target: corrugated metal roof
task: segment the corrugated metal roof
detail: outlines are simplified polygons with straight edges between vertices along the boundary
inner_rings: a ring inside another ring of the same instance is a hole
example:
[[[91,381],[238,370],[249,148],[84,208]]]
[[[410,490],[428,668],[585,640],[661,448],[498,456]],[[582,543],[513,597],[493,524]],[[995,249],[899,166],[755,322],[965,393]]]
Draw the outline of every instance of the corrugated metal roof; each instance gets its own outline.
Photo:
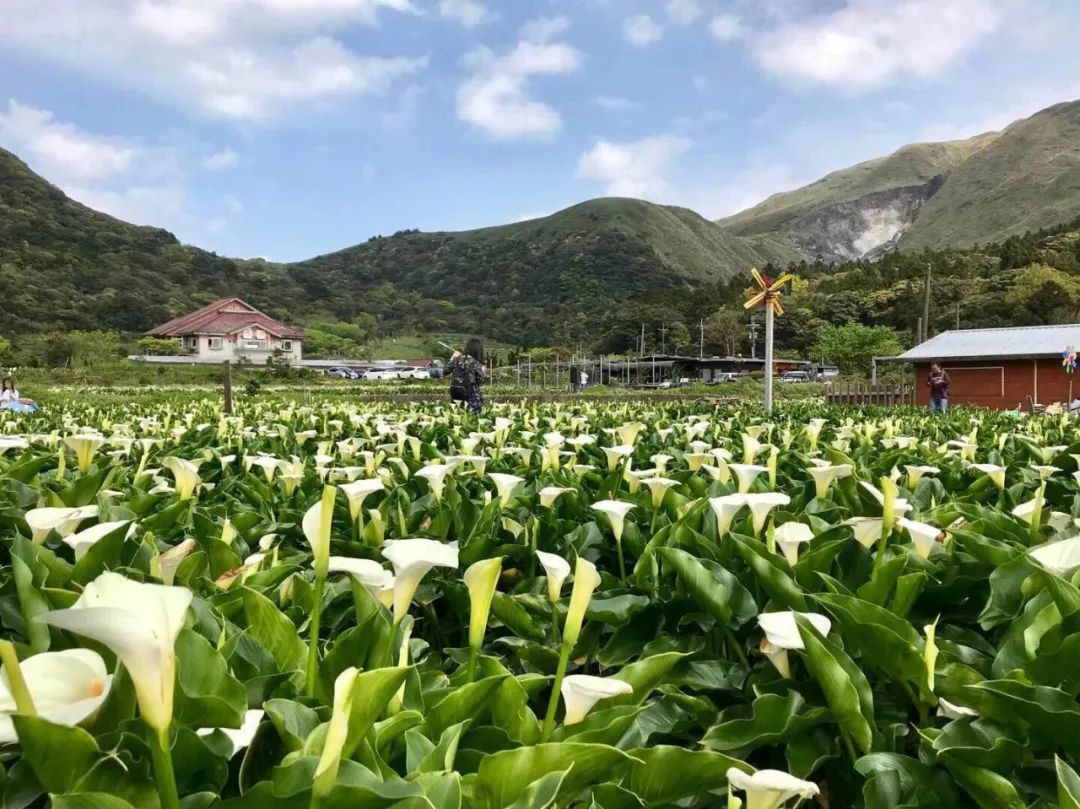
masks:
[[[892,361],[923,362],[937,360],[951,360],[993,358],[1028,358],[1060,356],[1068,345],[1080,348],[1080,324],[962,330],[951,330],[938,335],[896,357]]]

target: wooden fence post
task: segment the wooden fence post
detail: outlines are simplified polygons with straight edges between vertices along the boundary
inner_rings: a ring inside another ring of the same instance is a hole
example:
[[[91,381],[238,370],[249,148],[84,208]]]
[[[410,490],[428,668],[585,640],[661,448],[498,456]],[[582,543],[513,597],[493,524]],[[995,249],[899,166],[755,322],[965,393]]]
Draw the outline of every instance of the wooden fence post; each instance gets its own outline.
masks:
[[[232,375],[231,377],[231,362],[227,359],[223,364],[223,389],[224,409],[225,415],[233,415]]]

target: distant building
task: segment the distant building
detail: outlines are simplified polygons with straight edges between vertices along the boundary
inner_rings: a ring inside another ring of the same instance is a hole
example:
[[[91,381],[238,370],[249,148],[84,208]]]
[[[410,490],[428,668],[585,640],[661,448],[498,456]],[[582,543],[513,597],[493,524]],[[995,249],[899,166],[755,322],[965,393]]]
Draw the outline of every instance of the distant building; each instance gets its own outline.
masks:
[[[273,319],[238,298],[234,297],[219,300],[189,314],[178,317],[147,332],[147,336],[177,340],[181,347],[181,357],[195,362],[220,363],[229,360],[233,362],[248,362],[254,365],[265,365],[277,350],[291,364],[298,364],[302,358],[302,346],[305,336],[303,332]]]
[[[998,409],[1027,408],[1029,396],[1034,403],[1049,404],[1067,401],[1070,377],[1063,370],[1062,355],[1068,346],[1080,347],[1080,324],[945,331],[896,357],[876,360],[880,362],[911,363],[914,367],[917,404],[928,404],[927,376],[932,362],[938,361],[951,378],[950,405],[966,404]],[[1080,396],[1080,379],[1077,379],[1073,396]]]

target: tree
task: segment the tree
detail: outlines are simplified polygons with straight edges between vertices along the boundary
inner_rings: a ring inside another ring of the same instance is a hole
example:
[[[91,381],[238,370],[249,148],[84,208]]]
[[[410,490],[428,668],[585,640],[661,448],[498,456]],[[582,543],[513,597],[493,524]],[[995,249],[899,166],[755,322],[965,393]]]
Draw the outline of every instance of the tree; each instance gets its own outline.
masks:
[[[737,354],[747,333],[746,320],[744,313],[731,309],[722,309],[713,313],[705,322],[705,342],[731,357]]]
[[[876,356],[893,356],[904,350],[901,341],[893,331],[884,327],[869,327],[856,323],[849,323],[840,326],[824,325],[819,332],[817,343],[813,350],[814,359],[821,358],[836,365],[843,375],[861,375],[869,372],[872,358]]]
[[[144,355],[169,356],[179,355],[180,351],[180,345],[176,340],[151,337],[143,337],[137,341],[137,347],[140,353]]]
[[[693,343],[693,339],[687,326],[681,322],[674,322],[668,328],[668,333],[667,338],[668,342],[674,349],[677,355]]]
[[[1080,299],[1080,281],[1060,270],[1041,264],[1031,264],[1016,274],[1006,297],[1007,302],[1021,313],[1025,313],[1027,322],[1037,324],[1075,320]]]

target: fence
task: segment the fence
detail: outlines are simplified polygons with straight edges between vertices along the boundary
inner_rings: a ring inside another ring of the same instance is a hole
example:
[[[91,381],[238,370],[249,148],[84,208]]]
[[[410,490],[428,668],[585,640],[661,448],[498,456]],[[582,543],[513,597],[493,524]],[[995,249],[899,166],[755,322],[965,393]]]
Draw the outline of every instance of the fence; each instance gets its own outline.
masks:
[[[891,406],[915,404],[915,390],[912,386],[840,382],[831,384],[826,387],[826,403],[832,405],[872,405]]]

